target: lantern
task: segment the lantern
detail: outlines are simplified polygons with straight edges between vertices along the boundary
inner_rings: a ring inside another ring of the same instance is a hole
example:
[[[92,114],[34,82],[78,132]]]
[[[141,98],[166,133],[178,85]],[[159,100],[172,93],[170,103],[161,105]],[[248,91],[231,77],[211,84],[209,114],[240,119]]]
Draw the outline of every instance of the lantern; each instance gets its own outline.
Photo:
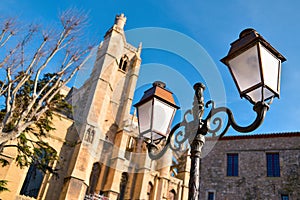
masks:
[[[239,39],[232,43],[228,55],[221,60],[229,69],[241,96],[247,99],[254,104],[257,102],[263,102],[275,97],[279,98],[280,92],[280,83],[281,63],[287,60],[275,49],[259,34],[253,29],[246,29],[240,33]]]
[[[159,81],[153,82],[153,87],[144,92],[142,99],[138,103],[134,105],[137,109],[138,118],[139,126],[139,130],[142,137],[154,140],[158,140],[164,138],[168,136],[171,124],[176,111],[179,107],[175,103],[172,94],[169,90],[165,89],[165,84]]]

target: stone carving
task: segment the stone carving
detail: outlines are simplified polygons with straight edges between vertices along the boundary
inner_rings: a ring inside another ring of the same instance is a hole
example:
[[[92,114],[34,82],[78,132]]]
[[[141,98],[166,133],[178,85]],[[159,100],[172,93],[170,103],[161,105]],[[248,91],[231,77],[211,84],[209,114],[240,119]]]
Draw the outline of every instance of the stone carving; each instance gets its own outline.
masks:
[[[93,142],[94,137],[95,133],[95,131],[93,127],[89,127],[85,134],[85,141],[92,144]]]

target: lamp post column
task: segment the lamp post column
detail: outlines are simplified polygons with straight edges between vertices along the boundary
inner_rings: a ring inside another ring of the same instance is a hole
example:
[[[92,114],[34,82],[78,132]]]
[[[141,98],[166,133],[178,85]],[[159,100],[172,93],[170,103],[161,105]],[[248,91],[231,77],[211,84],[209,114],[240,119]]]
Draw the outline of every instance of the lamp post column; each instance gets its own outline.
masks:
[[[205,86],[201,83],[196,83],[194,86],[195,94],[193,106],[194,125],[191,132],[196,133],[196,134],[194,138],[193,139],[194,134],[192,135],[191,140],[191,166],[190,170],[189,189],[189,195],[188,199],[191,200],[198,200],[199,198],[200,186],[200,167],[201,151],[203,146],[205,142],[206,129],[204,123],[202,122],[202,118],[204,110],[204,103],[203,92],[205,88]]]
[[[200,134],[197,134],[193,141],[191,145],[191,167],[190,171],[189,188],[189,200],[197,200],[199,199],[200,187],[200,167],[201,151],[203,146],[205,142],[205,138],[204,135]]]

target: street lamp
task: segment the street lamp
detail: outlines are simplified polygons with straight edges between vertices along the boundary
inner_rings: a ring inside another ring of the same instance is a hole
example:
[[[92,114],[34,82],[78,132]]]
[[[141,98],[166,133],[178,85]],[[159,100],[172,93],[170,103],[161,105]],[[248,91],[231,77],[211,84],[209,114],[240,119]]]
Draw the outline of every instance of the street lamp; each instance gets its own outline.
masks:
[[[237,87],[241,98],[245,98],[253,104],[253,109],[256,113],[256,118],[249,126],[240,126],[235,121],[231,110],[225,107],[215,107],[214,103],[211,99],[205,105],[203,95],[205,87],[202,83],[196,83],[194,86],[195,93],[193,107],[185,113],[183,121],[175,125],[171,130],[169,129],[174,115],[176,111],[179,107],[175,104],[172,93],[165,88],[165,84],[159,81],[154,83],[152,88],[146,91],[140,102],[134,105],[137,109],[139,126],[140,133],[147,145],[149,157],[152,159],[160,159],[169,148],[175,151],[179,151],[187,140],[191,145],[191,166],[189,184],[189,200],[197,200],[199,197],[199,174],[201,150],[205,142],[205,135],[210,133],[214,136],[221,131],[220,138],[226,133],[230,126],[238,132],[251,132],[260,126],[264,119],[266,113],[274,97],[279,97],[280,89],[280,79],[281,65],[286,59],[275,49],[260,35],[253,29],[246,29],[240,33],[239,39],[232,43],[228,55],[221,60],[229,69]],[[227,116],[226,122],[221,118],[215,115],[223,111]],[[211,107],[210,111],[205,118],[203,118],[204,108],[204,104],[206,108]],[[189,113],[194,117],[191,121],[186,120]],[[180,127],[184,127],[184,131],[180,131],[174,134]],[[210,123],[213,123],[215,128],[210,128]]]
[[[220,61],[228,66],[240,93],[241,97],[247,98],[250,102],[254,104],[259,101],[263,102],[274,97],[279,97],[280,87],[280,80],[281,62],[287,60],[260,35],[253,29],[246,29],[240,33],[239,39],[232,43],[228,55]]]
[[[151,142],[159,140],[167,137],[172,121],[176,111],[179,107],[176,105],[171,92],[165,89],[165,85],[163,82],[157,81],[153,83],[153,87],[144,92],[144,95],[140,101],[136,104],[137,110],[139,117],[139,131],[141,136],[150,140]]]

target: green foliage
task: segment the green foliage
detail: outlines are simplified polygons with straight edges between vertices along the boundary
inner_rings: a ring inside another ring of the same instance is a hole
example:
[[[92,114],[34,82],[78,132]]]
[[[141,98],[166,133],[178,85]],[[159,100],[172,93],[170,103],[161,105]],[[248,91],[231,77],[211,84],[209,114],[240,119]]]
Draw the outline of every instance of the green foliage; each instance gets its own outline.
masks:
[[[44,140],[54,128],[52,123],[54,111],[69,115],[72,107],[65,101],[63,96],[59,94],[60,89],[65,86],[87,61],[90,57],[91,48],[81,46],[79,40],[81,36],[81,29],[84,25],[87,19],[85,13],[74,9],[70,9],[63,12],[60,16],[61,27],[57,27],[57,30],[42,30],[37,26],[33,24],[25,29],[18,27],[15,19],[0,20],[1,31],[0,32],[0,70],[2,74],[0,82],[0,163],[3,167],[14,159],[19,167],[26,167],[34,165],[43,172],[48,172],[55,173],[55,169],[52,170],[53,162],[58,160],[57,152]],[[16,148],[18,155],[14,158],[8,157],[2,153],[7,148]]]
[[[17,143],[18,154],[16,158],[17,165],[21,167],[21,168],[27,166],[32,165],[30,164],[36,165],[36,167],[45,173],[48,171],[48,172],[53,173],[56,175],[56,170],[51,168],[49,164],[51,164],[51,162],[56,161],[58,158],[56,150],[49,145],[48,143],[41,140],[35,141],[31,140],[26,137],[26,134],[22,133],[18,138],[18,145]]]
[[[9,190],[6,186],[8,181],[6,180],[0,180],[0,193],[4,191],[9,191]]]
[[[2,167],[4,167],[8,165],[9,163],[6,159],[2,158],[0,158],[0,163]]]
[[[17,165],[21,168],[30,166],[32,164],[36,165],[37,168],[44,172],[48,172],[56,174],[56,170],[51,168],[51,164],[58,159],[57,153],[55,149],[51,147],[48,143],[43,141],[49,131],[55,130],[52,123],[53,115],[53,111],[66,113],[71,111],[71,106],[64,100],[62,95],[56,94],[49,104],[47,105],[49,108],[44,114],[44,115],[37,120],[33,118],[34,122],[33,126],[27,127],[24,132],[19,135],[17,139],[17,145],[8,145],[3,147],[13,147],[17,148],[18,153],[15,159]],[[20,113],[24,112],[29,104],[32,97],[32,92],[34,85],[34,81],[29,79],[22,87],[16,95],[16,107],[15,111],[13,115],[15,119],[13,120],[5,126],[4,131],[9,132],[15,128],[15,121],[18,120]],[[43,78],[38,81],[38,89],[40,89],[46,85],[50,81],[54,74],[48,73],[44,74]],[[47,87],[42,94],[38,97],[39,99],[43,98],[43,95],[49,91],[54,85],[51,83],[55,81],[54,79]],[[7,110],[4,109],[0,111],[0,121],[2,121]],[[0,162],[3,166],[9,164],[7,160],[1,157]],[[24,73],[19,73],[15,78],[15,80],[20,80]],[[36,139],[29,139],[28,134],[32,134],[36,136]],[[38,105],[34,105],[35,109]]]

